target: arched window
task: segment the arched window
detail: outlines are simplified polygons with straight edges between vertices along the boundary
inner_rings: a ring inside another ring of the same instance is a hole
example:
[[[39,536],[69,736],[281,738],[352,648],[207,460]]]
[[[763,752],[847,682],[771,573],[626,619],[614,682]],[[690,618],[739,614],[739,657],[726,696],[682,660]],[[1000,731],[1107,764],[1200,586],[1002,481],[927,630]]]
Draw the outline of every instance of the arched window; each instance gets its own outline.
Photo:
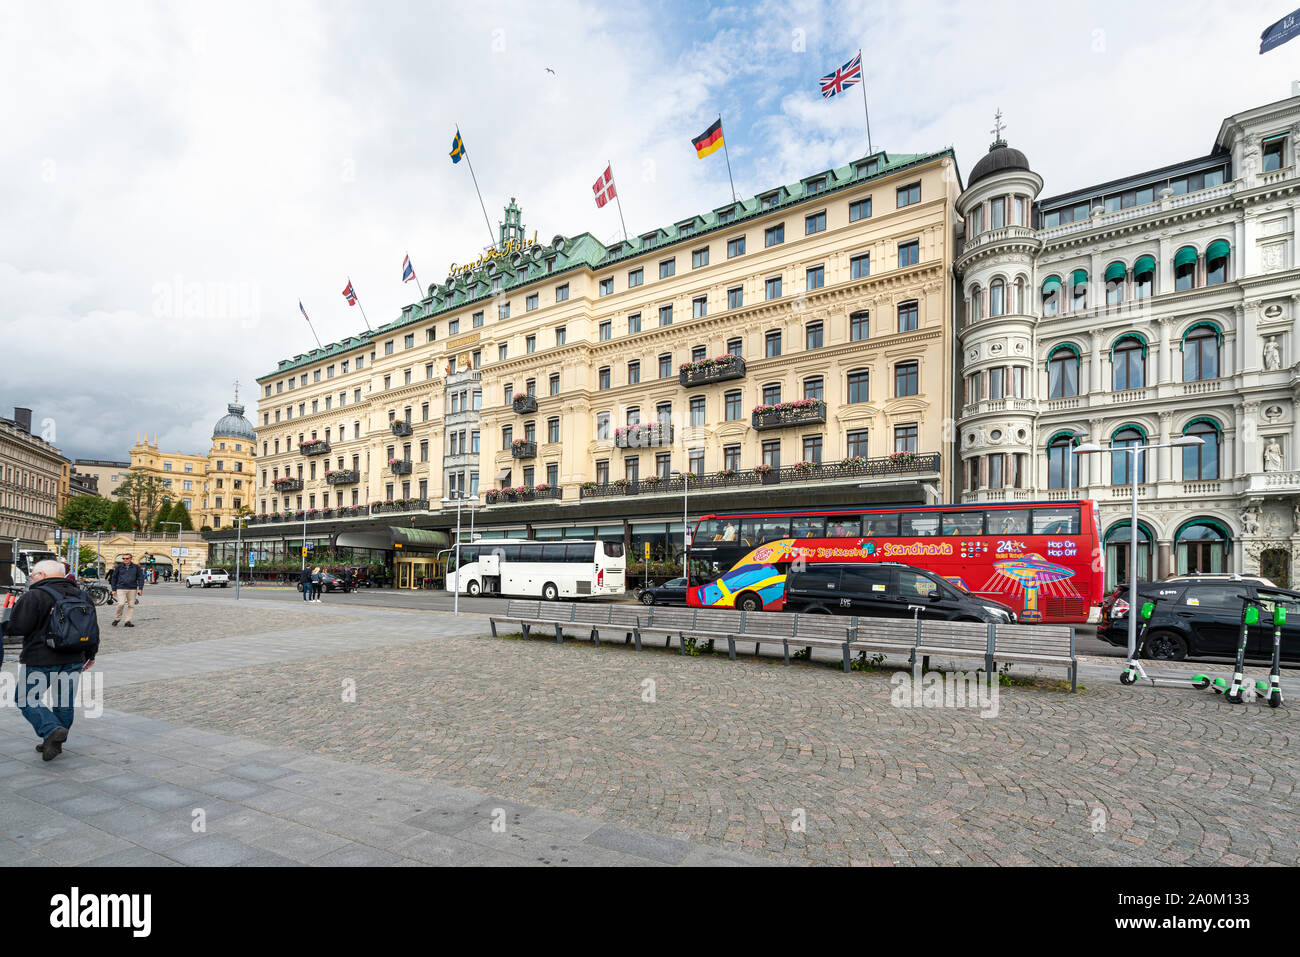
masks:
[[[1014,289],[1014,308],[1017,315],[1025,314],[1025,294],[1026,282],[1024,277],[1020,276],[1015,280]]]
[[[1078,396],[1079,358],[1077,351],[1071,346],[1059,346],[1050,353],[1048,362],[1049,390],[1049,398],[1061,398]]]
[[[1223,240],[1216,240],[1209,245],[1206,252],[1206,285],[1212,285],[1221,284],[1227,281],[1228,267],[1230,248],[1229,243]]]
[[[1183,447],[1183,481],[1214,480],[1220,478],[1219,465],[1221,435],[1217,424],[1208,419],[1198,419],[1190,423],[1184,431],[1184,435],[1200,437],[1204,444],[1196,446]]]
[[[1188,330],[1183,342],[1183,373],[1185,382],[1213,379],[1219,377],[1219,333],[1217,328],[1207,323],[1201,323]]]
[[[1124,299],[1124,287],[1126,276],[1126,266],[1121,262],[1114,262],[1107,266],[1104,274],[1107,305],[1120,305]]]
[[[1107,582],[1106,591],[1128,583],[1130,577],[1132,552],[1131,522],[1125,521],[1113,525],[1105,534]],[[1138,579],[1142,581],[1151,581],[1151,563],[1153,535],[1143,523],[1139,522],[1137,528]]]
[[[1059,313],[1060,307],[1061,279],[1056,276],[1050,276],[1044,282],[1042,288],[1042,310],[1044,316],[1053,316]]]
[[[1220,573],[1224,571],[1231,539],[1225,527],[1213,519],[1194,519],[1181,527],[1176,534],[1176,553],[1179,574]]]
[[[1006,291],[1004,279],[998,278],[991,281],[989,293],[989,317],[998,317],[1006,314]]]
[[[1143,388],[1145,384],[1145,370],[1146,344],[1140,337],[1134,334],[1122,336],[1116,343],[1112,352],[1113,390],[1118,391]]]
[[[1069,433],[1058,433],[1049,442],[1047,450],[1048,454],[1048,489],[1064,489],[1068,485],[1077,488],[1079,475],[1079,456],[1072,453],[1071,449],[1078,444],[1078,439]],[[1067,467],[1069,471],[1070,480],[1067,484]]]
[[[1113,434],[1110,445],[1112,450],[1112,485],[1126,486],[1132,483],[1136,469],[1136,480],[1139,485],[1145,482],[1145,452],[1120,452],[1116,450],[1136,447],[1145,444],[1145,436],[1141,430],[1133,426],[1126,426]]]
[[[970,307],[970,316],[972,321],[976,321],[983,318],[983,306],[982,291],[980,285],[976,285],[971,288]]]
[[[1072,309],[1077,312],[1087,308],[1087,293],[1088,275],[1085,269],[1077,269],[1071,275],[1071,293]]]
[[[1155,259],[1148,254],[1139,258],[1134,264],[1133,273],[1135,292],[1135,298],[1139,300],[1149,298],[1154,294],[1155,266]]]
[[[1195,288],[1195,276],[1198,257],[1197,251],[1192,247],[1188,246],[1182,248],[1176,253],[1174,261],[1175,283],[1175,291],[1185,291]]]

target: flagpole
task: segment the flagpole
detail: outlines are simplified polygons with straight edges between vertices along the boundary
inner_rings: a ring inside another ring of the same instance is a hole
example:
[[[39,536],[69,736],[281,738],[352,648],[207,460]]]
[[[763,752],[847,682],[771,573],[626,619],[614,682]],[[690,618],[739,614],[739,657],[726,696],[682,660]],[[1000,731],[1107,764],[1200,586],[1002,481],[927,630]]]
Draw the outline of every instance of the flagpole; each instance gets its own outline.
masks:
[[[359,297],[349,275],[348,282],[349,286],[352,290],[355,298],[363,316],[363,320],[367,326],[368,331],[373,331],[369,325],[363,306],[360,302]]]
[[[306,313],[300,301],[300,311],[302,311],[305,319],[308,323],[309,327],[313,333],[313,336],[316,340],[319,348],[323,349],[318,336],[315,332],[314,327],[309,317]]]
[[[730,183],[733,196],[733,203],[738,201],[736,195],[729,159],[729,151],[726,144],[725,133],[721,126],[721,122],[722,118],[720,112],[718,116],[720,127],[719,131],[722,135],[724,146],[724,153],[727,163]]]
[[[619,197],[619,191],[616,186],[615,191],[615,196],[620,215],[620,220],[623,229],[625,241],[628,241],[628,236],[621,206],[621,200]],[[611,161],[607,161],[607,165],[611,171],[611,179],[616,182],[613,178]]]
[[[859,54],[859,65],[861,81],[860,85],[862,89],[864,104],[864,114],[866,118],[866,126],[868,134],[869,145],[868,156],[873,155],[874,153],[870,128],[869,113],[867,103],[865,77],[865,67],[861,64],[862,51],[860,47]]]
[[[490,223],[476,177],[472,166],[472,162],[469,158],[467,149],[463,146],[463,137],[461,137],[462,151],[468,164],[471,175],[480,203],[485,219],[485,224],[489,230],[490,246],[495,245],[496,239],[493,235]],[[457,133],[459,137],[459,128],[457,123]]]

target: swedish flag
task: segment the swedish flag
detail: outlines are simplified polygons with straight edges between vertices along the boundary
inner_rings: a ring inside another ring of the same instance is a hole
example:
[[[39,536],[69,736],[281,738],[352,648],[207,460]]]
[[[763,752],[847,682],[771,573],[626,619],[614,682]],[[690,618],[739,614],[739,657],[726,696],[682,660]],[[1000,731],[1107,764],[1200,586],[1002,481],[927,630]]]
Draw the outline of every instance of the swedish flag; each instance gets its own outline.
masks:
[[[461,135],[457,129],[449,155],[454,163],[458,163],[465,154],[465,148]]]

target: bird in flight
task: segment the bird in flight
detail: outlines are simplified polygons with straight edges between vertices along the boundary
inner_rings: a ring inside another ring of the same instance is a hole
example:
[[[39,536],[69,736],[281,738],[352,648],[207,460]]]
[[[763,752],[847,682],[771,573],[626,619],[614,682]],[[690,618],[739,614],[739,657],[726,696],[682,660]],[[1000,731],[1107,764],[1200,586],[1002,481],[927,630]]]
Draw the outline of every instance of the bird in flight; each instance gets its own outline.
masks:
[[[553,75],[556,75],[554,70],[546,66],[545,71]]]

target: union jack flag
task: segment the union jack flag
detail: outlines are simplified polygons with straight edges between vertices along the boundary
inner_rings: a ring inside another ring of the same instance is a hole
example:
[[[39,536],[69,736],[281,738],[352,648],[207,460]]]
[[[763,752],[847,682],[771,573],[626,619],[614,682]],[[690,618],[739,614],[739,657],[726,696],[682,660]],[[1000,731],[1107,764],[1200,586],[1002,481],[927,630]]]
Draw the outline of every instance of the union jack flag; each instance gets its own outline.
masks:
[[[849,87],[861,82],[861,53],[859,52],[854,58],[831,74],[825,75],[820,78],[820,89],[824,98],[828,98],[842,92]]]
[[[350,279],[342,293],[350,306],[357,304],[357,297]]]

